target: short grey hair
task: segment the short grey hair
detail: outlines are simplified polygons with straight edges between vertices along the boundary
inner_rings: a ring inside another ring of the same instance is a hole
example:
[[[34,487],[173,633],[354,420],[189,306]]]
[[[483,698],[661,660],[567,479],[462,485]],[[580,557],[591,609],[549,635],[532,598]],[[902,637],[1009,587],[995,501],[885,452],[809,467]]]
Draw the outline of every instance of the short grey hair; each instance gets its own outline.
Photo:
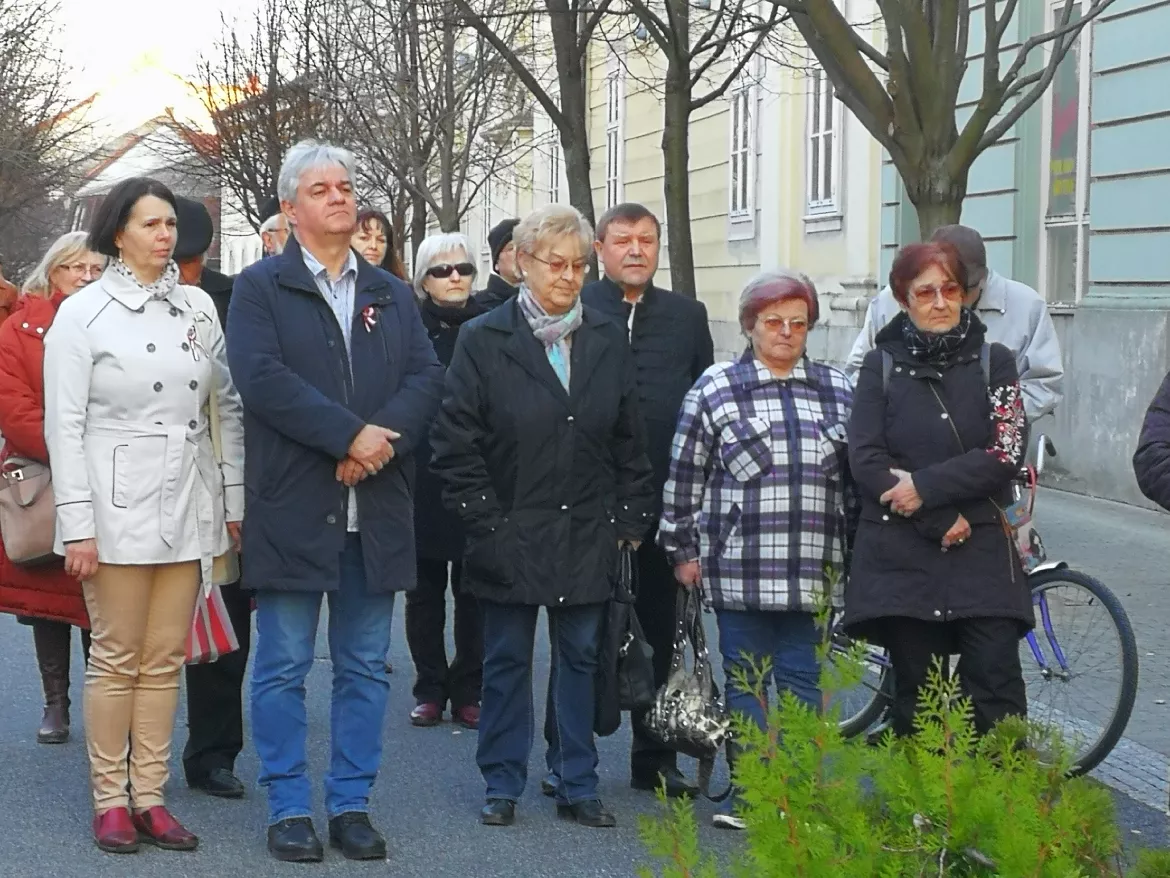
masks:
[[[470,244],[466,236],[460,233],[440,233],[429,236],[422,241],[415,257],[413,280],[413,286],[418,299],[423,299],[427,295],[423,285],[427,271],[437,263],[441,255],[461,249],[467,261],[475,265]],[[478,266],[472,274],[473,283],[478,273]]]
[[[806,302],[808,306],[810,329],[819,319],[819,299],[813,282],[803,273],[787,269],[779,269],[761,272],[750,279],[742,290],[739,299],[738,317],[741,328],[746,335],[750,333],[760,312],[771,304],[790,299],[799,299]]]
[[[277,231],[278,226],[285,218],[283,213],[279,212],[266,219],[261,225],[259,231],[260,234],[271,233]]]
[[[88,245],[88,233],[84,231],[73,231],[60,236],[49,248],[37,265],[27,277],[22,288],[22,293],[46,297],[52,292],[49,274],[57,268],[67,264],[91,251]],[[102,255],[101,260],[105,262],[106,258]]]
[[[284,157],[278,177],[277,194],[281,201],[294,201],[301,178],[307,172],[314,169],[331,166],[340,166],[346,171],[351,182],[355,180],[357,167],[354,154],[345,148],[319,141],[308,139],[299,142],[290,148]]]
[[[572,235],[579,238],[583,253],[587,255],[592,251],[593,229],[588,220],[576,209],[567,205],[553,203],[535,210],[522,219],[513,231],[513,242],[517,251],[533,255],[540,244],[548,239]]]

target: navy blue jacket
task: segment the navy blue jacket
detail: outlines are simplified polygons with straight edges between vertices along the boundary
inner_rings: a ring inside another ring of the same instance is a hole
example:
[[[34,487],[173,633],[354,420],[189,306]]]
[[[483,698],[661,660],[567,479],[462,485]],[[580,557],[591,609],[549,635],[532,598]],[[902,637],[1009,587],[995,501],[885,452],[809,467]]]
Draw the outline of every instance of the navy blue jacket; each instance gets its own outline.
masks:
[[[1133,458],[1133,468],[1140,489],[1145,496],[1165,509],[1170,509],[1170,374],[1163,381],[1147,410],[1142,426],[1136,452]]]
[[[246,558],[245,586],[259,590],[330,591],[338,587],[339,561],[346,535],[348,489],[335,479],[336,468],[365,424],[376,424],[400,433],[391,465],[357,485],[357,502],[368,588],[375,593],[411,589],[415,581],[415,544],[413,522],[413,451],[428,429],[440,402],[444,374],[424,328],[410,287],[359,258],[352,335],[352,370],[339,324],[304,263],[300,244],[291,237],[282,255],[252,265],[237,278],[230,301],[231,335],[227,341],[228,364],[245,406],[245,511],[243,553]],[[374,308],[375,322],[369,329],[361,315],[368,306]]]

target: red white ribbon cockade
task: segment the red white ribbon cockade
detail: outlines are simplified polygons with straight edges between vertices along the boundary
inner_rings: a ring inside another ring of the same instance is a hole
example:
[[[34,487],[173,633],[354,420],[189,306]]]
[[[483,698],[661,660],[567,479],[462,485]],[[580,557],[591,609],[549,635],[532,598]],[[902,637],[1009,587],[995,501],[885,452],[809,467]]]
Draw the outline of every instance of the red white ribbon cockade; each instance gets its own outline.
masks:
[[[371,332],[377,323],[377,319],[375,307],[371,305],[363,309],[361,315],[363,323],[367,332]]]

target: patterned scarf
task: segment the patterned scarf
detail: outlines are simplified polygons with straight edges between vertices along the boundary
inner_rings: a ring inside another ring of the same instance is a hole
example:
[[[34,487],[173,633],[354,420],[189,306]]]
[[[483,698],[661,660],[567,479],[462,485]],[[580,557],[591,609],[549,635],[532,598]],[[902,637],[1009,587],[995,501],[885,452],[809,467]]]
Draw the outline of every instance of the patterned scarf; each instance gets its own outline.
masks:
[[[947,367],[962,347],[971,329],[973,316],[971,310],[965,307],[961,309],[959,321],[954,328],[941,333],[934,333],[919,329],[907,315],[904,321],[902,331],[903,342],[911,356],[918,361],[937,367]]]
[[[548,359],[564,388],[568,392],[570,379],[570,358],[569,336],[581,326],[583,315],[582,305],[579,296],[566,314],[553,316],[548,314],[535,298],[526,284],[521,284],[517,300],[521,312],[537,339],[544,345]]]
[[[161,276],[151,284],[145,285],[139,282],[131,269],[120,258],[112,261],[112,269],[119,274],[149,294],[152,299],[161,300],[166,299],[178,282],[180,271],[176,262],[170,261]]]

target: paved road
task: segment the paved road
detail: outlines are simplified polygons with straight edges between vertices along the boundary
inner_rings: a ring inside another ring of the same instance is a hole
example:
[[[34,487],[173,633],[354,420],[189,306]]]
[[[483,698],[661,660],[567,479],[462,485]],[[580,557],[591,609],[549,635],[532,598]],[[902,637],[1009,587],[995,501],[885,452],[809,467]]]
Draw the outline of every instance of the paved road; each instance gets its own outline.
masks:
[[[194,794],[172,780],[170,805],[204,840],[204,848],[192,856],[148,851],[134,857],[109,857],[94,850],[87,830],[90,818],[84,745],[79,738],[62,747],[38,747],[32,737],[39,714],[39,695],[29,631],[0,615],[0,665],[6,669],[0,713],[0,811],[2,878],[214,878],[281,875],[299,871],[410,876],[573,876],[579,878],[630,876],[645,859],[637,832],[637,815],[655,811],[654,801],[625,787],[627,730],[601,742],[602,795],[621,821],[616,831],[587,830],[557,822],[550,804],[533,791],[523,801],[518,824],[510,830],[487,830],[475,822],[483,790],[473,762],[475,735],[445,725],[428,731],[410,728],[409,659],[398,618],[392,657],[399,670],[392,678],[391,708],[385,725],[386,757],[373,808],[375,820],[391,840],[390,864],[350,864],[333,854],[319,870],[283,866],[268,859],[263,848],[264,807],[257,791],[241,802],[221,802]],[[1168,698],[1170,651],[1162,637],[1170,613],[1170,518],[1120,505],[1046,491],[1037,508],[1050,557],[1061,556],[1112,585],[1123,599],[1136,627],[1143,664],[1138,704],[1118,760],[1107,766],[1100,776],[1131,795],[1117,794],[1119,822],[1130,845],[1167,846],[1167,817],[1151,804],[1165,807],[1166,767],[1170,752],[1170,707],[1156,702]],[[322,656],[308,683],[313,771],[320,776],[326,751],[328,663]],[[703,839],[717,850],[732,852],[738,838],[703,826]],[[252,784],[258,772],[254,756],[247,749],[238,770]],[[542,644],[538,657],[543,674],[548,650]],[[539,754],[533,760],[534,782],[541,762]],[[75,701],[80,702],[79,680],[74,681]]]

